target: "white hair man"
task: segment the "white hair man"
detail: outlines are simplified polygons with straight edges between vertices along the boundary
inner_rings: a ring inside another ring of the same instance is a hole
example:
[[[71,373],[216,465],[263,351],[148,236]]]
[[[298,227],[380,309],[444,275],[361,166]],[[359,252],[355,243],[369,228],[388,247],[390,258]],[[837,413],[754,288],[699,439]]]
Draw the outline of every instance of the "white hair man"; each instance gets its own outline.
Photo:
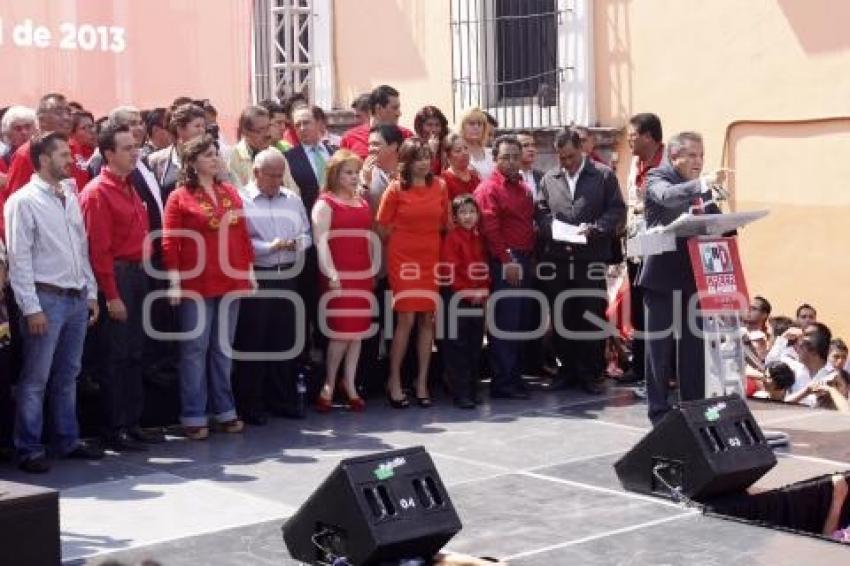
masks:
[[[241,189],[248,231],[255,254],[254,270],[259,286],[258,296],[245,298],[241,303],[234,348],[241,352],[266,353],[266,358],[259,361],[236,361],[233,383],[238,412],[247,424],[261,425],[266,423],[268,411],[278,415],[291,413],[295,389],[291,360],[279,360],[279,354],[294,349],[296,330],[304,325],[295,317],[299,311],[303,318],[304,308],[296,309],[293,301],[296,297],[297,277],[303,266],[304,251],[312,245],[311,230],[306,210],[299,196],[283,185],[287,170],[287,160],[276,148],[271,147],[257,152],[253,162],[253,179]]]

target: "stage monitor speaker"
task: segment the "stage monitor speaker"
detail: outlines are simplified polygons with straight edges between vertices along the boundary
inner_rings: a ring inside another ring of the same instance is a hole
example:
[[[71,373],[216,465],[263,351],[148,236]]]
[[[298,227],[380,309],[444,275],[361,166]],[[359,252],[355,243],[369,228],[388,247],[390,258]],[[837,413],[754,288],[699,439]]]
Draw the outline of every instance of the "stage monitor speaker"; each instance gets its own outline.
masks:
[[[746,404],[739,396],[733,395],[683,403],[680,407],[671,411],[636,445],[615,464],[615,470],[621,483],[625,489],[646,494],[672,497],[669,487],[676,488],[681,494],[698,501],[718,495],[739,492],[753,484],[776,464],[776,457]]]
[[[342,460],[294,515],[283,526],[283,537],[292,558],[312,564],[329,563],[333,557],[346,557],[352,565],[373,565],[385,561],[419,557],[429,560],[461,529],[461,523],[431,458],[422,446]]]
[[[0,481],[0,564],[36,566],[47,565],[54,566],[60,563],[60,532],[58,491],[41,487],[4,481]]]

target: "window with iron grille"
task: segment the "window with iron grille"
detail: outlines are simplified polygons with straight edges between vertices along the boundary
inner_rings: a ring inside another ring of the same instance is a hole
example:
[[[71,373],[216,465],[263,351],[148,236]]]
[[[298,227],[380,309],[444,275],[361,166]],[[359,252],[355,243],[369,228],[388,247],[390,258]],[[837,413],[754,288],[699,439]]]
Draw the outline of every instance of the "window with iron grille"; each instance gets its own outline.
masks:
[[[590,6],[593,0],[452,0],[451,8],[454,108],[456,118],[469,107],[479,107],[493,114],[503,129],[538,128],[558,128],[573,122],[589,123],[592,111],[592,79],[589,75],[591,25]]]
[[[328,106],[331,99],[330,87],[331,83],[330,50],[331,41],[330,16],[331,0],[254,0],[254,81],[253,90],[255,100],[278,97],[283,98],[294,92],[301,92],[315,103]]]
[[[496,0],[494,6],[495,40],[496,97],[498,101],[536,97],[541,105],[551,106],[556,103],[559,70],[557,56],[557,13],[555,0]]]

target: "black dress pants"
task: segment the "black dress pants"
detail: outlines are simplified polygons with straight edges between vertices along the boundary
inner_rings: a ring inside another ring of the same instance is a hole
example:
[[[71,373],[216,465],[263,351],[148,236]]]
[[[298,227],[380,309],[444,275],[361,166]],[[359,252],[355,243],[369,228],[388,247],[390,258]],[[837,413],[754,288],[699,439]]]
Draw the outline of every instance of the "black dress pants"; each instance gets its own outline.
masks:
[[[585,318],[585,314],[606,321],[607,290],[604,264],[581,261],[556,261],[553,276],[548,285],[555,341],[555,349],[561,364],[562,377],[582,383],[598,381],[603,378],[605,363],[605,346],[607,335],[603,335],[605,329]]]
[[[288,298],[259,295],[246,297],[241,300],[234,345],[235,352],[256,354],[259,359],[235,361],[233,383],[234,395],[238,413],[242,415],[263,415],[268,410],[277,414],[285,414],[291,409],[294,402],[295,386],[293,372],[293,359],[300,353],[294,350],[283,360],[284,354],[295,346],[296,331],[304,331],[296,318],[295,297]],[[258,275],[259,291],[295,292],[298,287],[298,279],[277,277],[277,269],[266,269],[254,267]]]
[[[127,311],[127,320],[118,322],[109,316],[104,295],[100,297],[101,312],[98,344],[103,350],[99,353],[103,356],[96,373],[100,387],[103,416],[102,428],[104,436],[113,436],[121,431],[139,426],[140,419],[144,408],[143,361],[145,338],[143,323],[143,302],[148,290],[148,279],[141,264],[115,261],[114,270],[118,291]]]
[[[671,408],[668,399],[670,380],[677,378],[679,400],[684,401],[702,399],[705,391],[704,340],[696,334],[701,331],[701,321],[698,317],[689,322],[688,303],[694,291],[690,289],[683,291],[659,291],[644,288],[644,298],[646,330],[646,379],[649,419],[655,426]]]

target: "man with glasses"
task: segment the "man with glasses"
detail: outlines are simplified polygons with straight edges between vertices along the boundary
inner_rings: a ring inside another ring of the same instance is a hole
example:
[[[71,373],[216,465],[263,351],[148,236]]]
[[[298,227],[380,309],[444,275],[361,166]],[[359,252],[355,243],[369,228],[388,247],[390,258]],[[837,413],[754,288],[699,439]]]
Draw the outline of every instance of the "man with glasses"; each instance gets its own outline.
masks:
[[[521,155],[520,172],[523,180],[529,188],[534,200],[538,200],[539,190],[539,184],[543,177],[544,173],[534,167],[537,156],[537,149],[535,140],[533,134],[527,130],[522,130],[516,133],[516,138],[519,142],[521,146]]]
[[[240,115],[238,127],[239,140],[230,153],[227,162],[227,168],[230,174],[230,179],[237,188],[241,189],[253,180],[253,159],[261,151],[269,147],[272,140],[270,128],[271,124],[269,111],[261,106],[248,106]],[[282,182],[283,186],[294,190],[296,185],[288,169]]]
[[[529,289],[532,276],[531,260],[534,247],[534,207],[530,192],[520,173],[522,146],[515,137],[506,135],[496,139],[492,150],[496,166],[494,172],[476,188],[474,196],[481,214],[480,229],[485,239],[490,258],[490,272],[494,293],[510,290],[520,291]],[[492,332],[489,338],[491,364],[493,375],[490,394],[494,398],[525,399],[529,396],[521,376],[522,365],[521,354],[523,341],[501,337]],[[495,298],[494,314],[490,329],[498,329],[501,333],[527,331],[529,314],[529,297],[513,295]]]
[[[595,149],[596,138],[594,133],[584,126],[574,126],[573,129],[579,134],[580,149],[588,158],[597,163],[608,166],[610,165]]]
[[[36,116],[38,123],[38,130],[42,132],[57,132],[66,137],[70,135],[72,127],[72,115],[65,96],[57,93],[50,93],[42,97],[37,105]],[[30,155],[30,142],[26,141],[16,150],[10,162],[6,186],[0,199],[0,204],[4,203],[7,197],[29,182],[35,170]],[[82,186],[76,189],[81,190]]]

